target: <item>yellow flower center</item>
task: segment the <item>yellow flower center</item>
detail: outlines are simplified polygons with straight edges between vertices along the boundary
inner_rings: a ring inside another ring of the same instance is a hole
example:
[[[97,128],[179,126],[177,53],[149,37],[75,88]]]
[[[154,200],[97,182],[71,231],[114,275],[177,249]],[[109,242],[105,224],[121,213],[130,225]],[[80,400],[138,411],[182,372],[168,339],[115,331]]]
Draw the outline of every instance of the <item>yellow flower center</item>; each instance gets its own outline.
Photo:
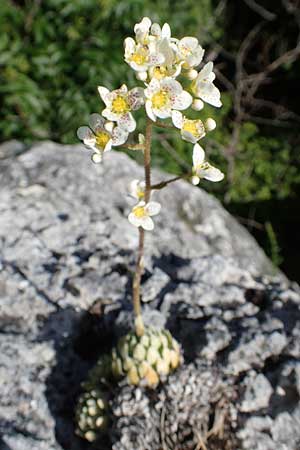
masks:
[[[145,192],[141,189],[137,189],[137,195],[140,201],[141,200],[144,198],[145,194]]]
[[[161,79],[167,76],[167,68],[163,67],[155,67],[153,71],[153,76],[158,79]]]
[[[185,119],[184,122],[182,129],[183,130],[188,132],[192,134],[193,136],[198,137],[202,134],[199,133],[199,127],[200,121],[198,120],[191,120]]]
[[[96,142],[97,146],[98,146],[102,149],[104,149],[110,139],[110,135],[108,133],[104,131],[99,131],[101,132],[96,133]]]
[[[134,62],[138,65],[142,65],[146,63],[148,59],[148,56],[146,51],[138,51],[140,52],[136,52],[131,55],[130,60]]]
[[[112,108],[111,108],[114,113],[119,113],[121,114],[129,111],[130,109],[128,103],[125,98],[121,96],[117,96],[112,102]]]
[[[154,108],[159,109],[163,108],[167,104],[168,100],[168,96],[167,93],[161,90],[153,95],[152,100],[152,104]]]
[[[133,208],[133,212],[136,217],[139,218],[145,217],[146,215],[145,207],[143,206],[137,206]]]
[[[195,168],[194,168],[196,173],[201,170],[208,170],[210,168],[210,164],[209,163],[205,161],[205,162],[202,163],[195,166]]]

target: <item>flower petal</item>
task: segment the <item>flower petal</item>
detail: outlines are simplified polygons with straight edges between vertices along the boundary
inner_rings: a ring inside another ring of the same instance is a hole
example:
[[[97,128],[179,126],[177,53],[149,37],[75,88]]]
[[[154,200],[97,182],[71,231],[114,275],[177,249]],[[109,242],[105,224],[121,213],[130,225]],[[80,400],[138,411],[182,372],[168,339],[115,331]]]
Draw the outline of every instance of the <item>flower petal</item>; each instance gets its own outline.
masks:
[[[125,57],[129,57],[132,53],[134,53],[136,46],[136,44],[133,38],[129,37],[124,40],[125,56]]]
[[[152,108],[153,111],[156,116],[162,119],[165,119],[171,117],[172,113],[172,111],[170,107],[167,107],[159,109],[155,108]]]
[[[193,150],[193,166],[195,167],[203,163],[205,159],[205,152],[203,148],[198,144],[195,144]]]
[[[132,132],[135,130],[136,126],[136,122],[131,113],[129,112],[126,113],[121,115],[118,120],[118,125],[123,129],[128,132]]]
[[[207,78],[209,75],[213,70],[213,64],[211,61],[204,65],[204,66],[201,71],[200,71],[198,76],[200,80]]]
[[[212,84],[212,83],[207,84],[209,83],[201,82],[203,83],[199,83],[197,94],[202,100],[211,105],[217,107],[221,107],[222,103],[220,99],[220,92],[217,87]]]
[[[187,51],[191,51],[195,50],[198,44],[198,39],[194,37],[183,37],[179,42],[178,47],[180,51],[183,51],[183,53]]]
[[[151,120],[155,122],[156,121],[156,117],[154,113],[152,108],[152,104],[151,100],[147,100],[145,104],[145,106],[146,112],[148,116]]]
[[[182,93],[183,89],[180,83],[172,78],[171,77],[167,77],[161,80],[161,86],[163,90],[165,90],[169,94],[173,96],[176,96]]]
[[[141,226],[141,219],[137,217],[136,216],[135,214],[131,212],[128,216],[128,219],[131,224],[137,227]]]
[[[101,86],[97,86],[99,87],[97,88],[100,96],[104,103],[106,104],[106,99],[108,93],[109,95],[109,90],[105,87]]]
[[[126,142],[126,141],[128,137],[128,132],[121,128],[121,127],[118,126],[114,128],[112,132],[112,145],[115,146],[121,145]]]
[[[89,127],[85,126],[82,126],[78,128],[77,132],[77,136],[80,140],[84,141],[85,140],[94,140],[95,142],[95,136],[91,129]]]
[[[117,121],[119,119],[120,115],[116,113],[112,112],[113,111],[109,108],[105,108],[102,112],[103,117],[107,118],[110,121]]]
[[[156,202],[148,202],[145,207],[145,210],[148,212],[149,216],[153,216],[159,214],[161,207],[160,203]]]
[[[89,124],[93,131],[96,133],[104,129],[104,125],[105,121],[102,116],[97,113],[94,113],[90,115],[89,120]]]
[[[162,38],[165,38],[170,39],[171,37],[171,31],[170,27],[168,23],[165,23],[162,28],[161,33]]]
[[[140,219],[140,224],[145,230],[150,231],[154,229],[154,224],[152,218],[148,216],[145,216]]]
[[[207,169],[198,171],[198,176],[199,174],[200,178],[204,178],[208,180],[213,182],[217,182],[222,180],[224,179],[224,175],[219,169],[214,167],[209,164],[209,166]]]
[[[183,91],[173,99],[172,104],[172,108],[180,110],[184,110],[190,107],[192,103],[193,99],[191,95],[187,92],[185,91]]]
[[[173,124],[176,128],[181,129],[183,124],[183,116],[181,112],[176,110],[173,110],[172,113],[172,120]]]
[[[131,89],[128,94],[127,99],[131,110],[136,110],[140,108],[144,103],[144,92],[143,88],[136,87],[136,88]]]
[[[181,133],[182,139],[183,139],[188,142],[195,144],[200,138],[198,138],[193,134],[192,133],[185,130],[182,130]]]

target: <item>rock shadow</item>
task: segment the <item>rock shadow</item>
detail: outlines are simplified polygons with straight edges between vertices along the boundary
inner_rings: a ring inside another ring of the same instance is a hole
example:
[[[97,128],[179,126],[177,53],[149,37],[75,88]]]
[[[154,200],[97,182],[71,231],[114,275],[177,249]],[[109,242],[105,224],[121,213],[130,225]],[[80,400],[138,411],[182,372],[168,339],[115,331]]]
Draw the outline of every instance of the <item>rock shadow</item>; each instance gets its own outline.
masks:
[[[87,311],[82,311],[69,307],[61,309],[50,315],[44,324],[39,334],[39,341],[52,341],[56,355],[56,361],[46,381],[46,396],[50,412],[55,422],[55,434],[57,442],[66,450],[88,450],[92,446],[75,435],[74,412],[78,396],[81,391],[81,383],[86,377],[89,370],[101,355],[109,351],[116,341],[114,322],[119,310],[114,306],[110,312],[104,312],[104,302],[99,300]]]

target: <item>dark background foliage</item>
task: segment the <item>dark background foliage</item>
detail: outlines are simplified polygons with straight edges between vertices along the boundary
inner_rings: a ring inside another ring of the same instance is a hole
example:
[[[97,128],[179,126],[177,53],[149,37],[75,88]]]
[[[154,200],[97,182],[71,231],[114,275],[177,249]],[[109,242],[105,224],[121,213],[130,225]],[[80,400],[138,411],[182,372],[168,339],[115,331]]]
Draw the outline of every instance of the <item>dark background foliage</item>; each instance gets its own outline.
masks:
[[[241,222],[246,225],[264,247],[274,262],[285,270],[291,278],[300,280],[298,257],[300,246],[299,230],[300,152],[299,124],[300,118],[298,91],[300,72],[300,0],[159,0],[27,0],[21,1],[1,0],[0,21],[0,141],[14,138],[30,143],[37,140],[50,139],[64,143],[76,143],[76,128],[87,121],[89,113],[101,111],[102,105],[96,90],[98,84],[117,89],[123,81],[131,86],[137,85],[133,72],[123,61],[123,38],[133,34],[133,25],[146,15],[154,21],[170,23],[174,36],[195,35],[206,49],[206,58],[214,60],[217,74],[217,83],[222,92],[223,108],[219,110],[207,107],[200,113],[201,119],[211,115],[217,120],[218,128],[202,141],[210,157],[226,174],[226,181],[215,185],[203,182],[205,189],[212,191]],[[169,172],[180,173],[191,163],[190,146],[179,139],[175,131],[158,132],[153,151],[153,162]],[[139,126],[143,128],[143,118],[139,116]]]

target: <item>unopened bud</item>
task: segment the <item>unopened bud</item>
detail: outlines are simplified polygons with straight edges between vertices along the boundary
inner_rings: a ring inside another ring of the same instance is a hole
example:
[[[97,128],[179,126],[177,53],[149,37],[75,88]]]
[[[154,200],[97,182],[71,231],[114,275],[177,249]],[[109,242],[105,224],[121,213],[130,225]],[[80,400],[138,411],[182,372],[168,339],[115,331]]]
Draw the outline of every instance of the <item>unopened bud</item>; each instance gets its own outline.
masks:
[[[199,111],[203,109],[204,105],[203,101],[200,99],[195,99],[192,104],[192,109],[197,110],[195,111]]]
[[[198,75],[198,74],[197,70],[193,69],[191,69],[186,73],[186,77],[190,80],[194,80]]]
[[[216,127],[216,121],[214,119],[210,118],[208,118],[205,122],[205,127],[207,131],[213,131]]]
[[[141,72],[137,72],[136,77],[138,80],[142,81],[146,81],[148,76],[147,73],[148,72],[143,71]]]

